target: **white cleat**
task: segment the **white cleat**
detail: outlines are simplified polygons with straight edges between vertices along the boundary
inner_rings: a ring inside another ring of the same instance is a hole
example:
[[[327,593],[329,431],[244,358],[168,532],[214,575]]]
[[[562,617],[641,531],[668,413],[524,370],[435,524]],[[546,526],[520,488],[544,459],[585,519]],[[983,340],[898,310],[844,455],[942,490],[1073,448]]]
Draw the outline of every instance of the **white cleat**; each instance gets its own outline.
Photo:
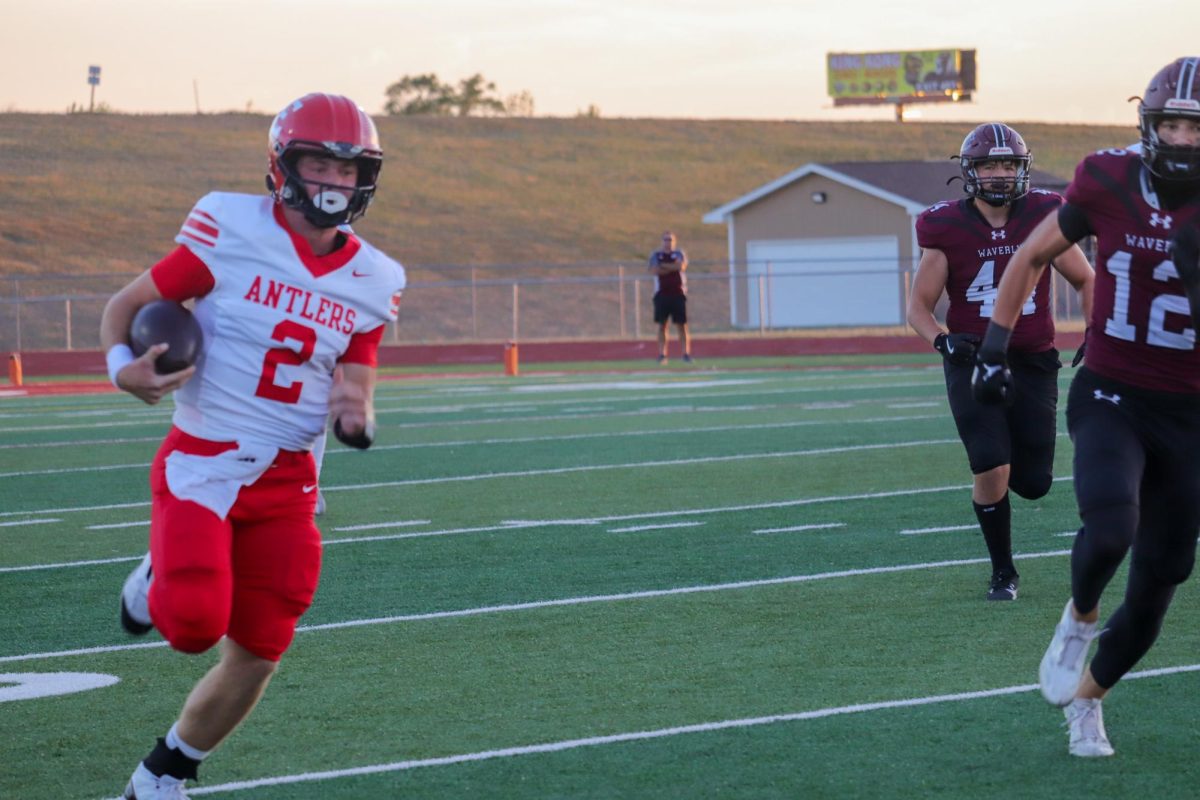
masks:
[[[1061,707],[1067,706],[1074,698],[1083,675],[1090,642],[1097,636],[1096,623],[1078,622],[1072,615],[1073,601],[1069,599],[1039,667],[1039,682],[1042,695],[1051,704]]]
[[[120,619],[122,627],[131,635],[143,635],[153,628],[148,603],[148,593],[152,578],[152,572],[149,552],[139,564],[130,574],[122,587],[120,606]]]
[[[326,510],[326,502],[320,490],[318,488],[317,493],[314,516],[322,516]]]
[[[143,763],[140,763],[130,779],[121,800],[188,800],[188,796],[184,790],[185,781],[168,775],[156,776],[147,769]]]
[[[1071,755],[1079,757],[1105,757],[1114,755],[1114,750],[1108,739],[1103,721],[1101,700],[1077,698],[1063,709],[1069,731],[1069,751]]]

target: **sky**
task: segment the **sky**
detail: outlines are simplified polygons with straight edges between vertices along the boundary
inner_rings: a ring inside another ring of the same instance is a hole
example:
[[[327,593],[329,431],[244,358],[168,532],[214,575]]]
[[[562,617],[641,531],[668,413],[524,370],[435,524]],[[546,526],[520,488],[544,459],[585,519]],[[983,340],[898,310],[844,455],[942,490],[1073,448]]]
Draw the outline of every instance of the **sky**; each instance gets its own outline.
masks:
[[[1153,73],[1175,58],[1200,52],[1200,0],[1014,0],[993,4],[929,0],[906,3],[884,0],[427,0],[0,0],[0,111],[62,112],[89,103],[88,66],[102,67],[94,101],[119,112],[182,113],[250,110],[271,114],[310,90],[350,95],[370,113],[381,113],[387,86],[406,75],[433,73],[449,84],[480,72],[505,96],[528,90],[538,116],[571,116],[594,105],[603,117],[808,120],[893,119],[893,108],[834,107],[826,92],[826,53],[957,48],[978,50],[978,90],[972,104],[912,106],[907,116],[933,121],[990,120],[1134,125],[1135,108],[1125,100],[1142,92]]]

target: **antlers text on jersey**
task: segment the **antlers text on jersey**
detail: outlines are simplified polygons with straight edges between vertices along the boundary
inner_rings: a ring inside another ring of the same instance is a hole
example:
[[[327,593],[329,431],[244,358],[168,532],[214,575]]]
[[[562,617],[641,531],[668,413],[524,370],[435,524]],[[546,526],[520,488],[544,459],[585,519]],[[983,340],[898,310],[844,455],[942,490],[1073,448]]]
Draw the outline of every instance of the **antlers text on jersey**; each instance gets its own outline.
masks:
[[[356,313],[354,309],[347,308],[337,301],[315,294],[309,290],[268,279],[265,285],[262,276],[256,276],[243,299],[271,308],[281,310],[290,315],[294,314],[324,327],[347,334],[353,332]]]

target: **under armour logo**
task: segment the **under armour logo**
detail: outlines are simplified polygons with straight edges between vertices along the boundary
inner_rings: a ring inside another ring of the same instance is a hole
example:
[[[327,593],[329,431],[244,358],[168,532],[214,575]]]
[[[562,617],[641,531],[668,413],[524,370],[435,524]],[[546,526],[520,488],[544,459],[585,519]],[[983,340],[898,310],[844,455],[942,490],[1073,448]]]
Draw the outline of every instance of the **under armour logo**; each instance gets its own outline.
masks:
[[[993,241],[1002,240],[1006,239],[1006,231],[1002,229],[997,230],[991,230],[991,238]]]
[[[1160,216],[1157,212],[1152,212],[1149,223],[1152,227],[1157,227],[1161,226],[1164,230],[1170,230],[1172,222],[1172,217],[1169,215]]]
[[[1114,405],[1118,405],[1121,398],[1119,394],[1108,395],[1098,389],[1096,389],[1093,394],[1095,400],[1103,400],[1111,403]]]

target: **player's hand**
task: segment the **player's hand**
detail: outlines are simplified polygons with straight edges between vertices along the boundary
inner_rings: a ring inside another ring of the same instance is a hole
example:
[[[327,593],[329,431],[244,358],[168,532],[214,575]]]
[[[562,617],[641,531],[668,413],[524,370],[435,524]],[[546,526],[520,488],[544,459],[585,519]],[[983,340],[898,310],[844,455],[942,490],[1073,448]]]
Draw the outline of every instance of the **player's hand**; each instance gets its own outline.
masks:
[[[1195,330],[1200,330],[1200,227],[1194,224],[1185,224],[1176,231],[1170,243],[1170,254],[1178,275],[1183,283],[1188,301]]]
[[[1085,328],[1084,338],[1071,361],[1071,367],[1074,368],[1079,366],[1084,360],[1086,350],[1088,333],[1088,329]]]
[[[1015,390],[1012,377],[1004,353],[991,353],[979,352],[971,382],[973,396],[978,402],[989,405],[1002,404],[1010,406],[1015,399]]]
[[[949,363],[960,366],[968,366],[974,363],[977,348],[981,340],[978,336],[972,334],[956,333],[942,333],[935,337],[933,346]]]
[[[170,347],[167,343],[160,343],[150,347],[146,352],[122,368],[117,375],[117,385],[123,390],[137,397],[149,405],[155,405],[164,397],[184,384],[192,377],[196,369],[195,365],[172,373],[158,374],[155,369],[155,360]]]
[[[371,446],[371,442],[374,438],[374,423],[371,419],[371,410],[364,387],[349,380],[343,380],[338,377],[329,393],[329,413],[334,419],[334,435],[342,444],[364,450]]]

